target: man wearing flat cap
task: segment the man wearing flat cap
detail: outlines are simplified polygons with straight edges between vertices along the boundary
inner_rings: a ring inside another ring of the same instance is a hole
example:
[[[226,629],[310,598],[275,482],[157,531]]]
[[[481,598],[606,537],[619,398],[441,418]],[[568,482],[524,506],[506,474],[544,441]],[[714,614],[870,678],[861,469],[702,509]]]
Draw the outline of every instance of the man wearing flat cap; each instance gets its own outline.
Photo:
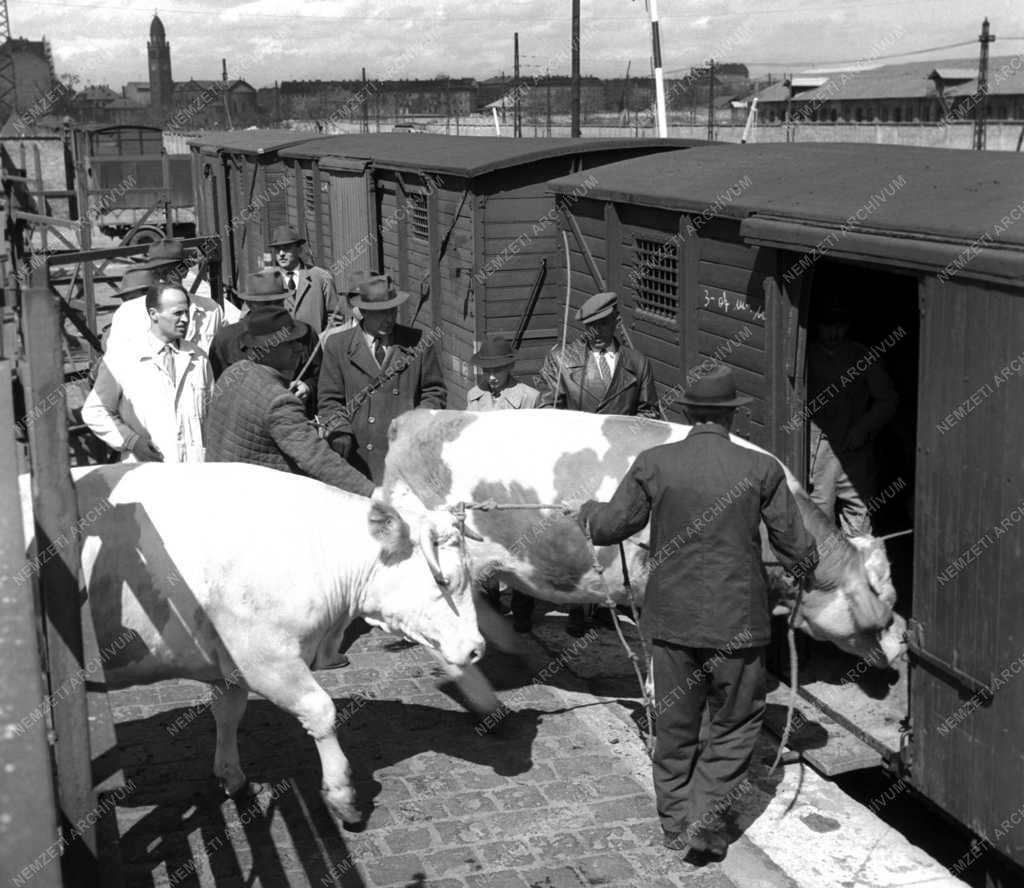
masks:
[[[227,368],[218,381],[204,424],[207,461],[244,462],[308,476],[347,491],[367,496],[373,492],[374,485],[330,448],[306,419],[301,402],[288,386],[306,357],[312,333],[306,324],[294,320],[281,305],[249,314],[246,328],[240,336],[239,347],[244,357]]]
[[[640,627],[653,642],[652,670],[658,715],[652,770],[665,847],[686,851],[695,864],[723,858],[729,843],[720,822],[748,769],[765,710],[764,651],[770,637],[770,613],[759,531],[761,520],[781,564],[796,577],[810,576],[819,559],[815,541],[805,528],[781,464],[770,455],[735,444],[728,435],[737,408],[751,399],[738,393],[731,369],[720,364],[693,369],[680,403],[693,427],[685,440],[641,451],[608,504],[585,502],[578,515],[582,527],[596,545],[613,545],[640,531],[650,521],[651,570]],[[697,751],[704,707],[710,712],[707,743]]]
[[[285,225],[276,227],[267,246],[273,252],[276,265],[281,269],[288,292],[285,302],[285,307],[293,317],[308,324],[316,335],[327,329],[332,313],[336,313],[340,321],[344,322],[348,315],[344,305],[339,305],[339,298],[331,274],[322,268],[304,263],[301,250],[306,241],[295,228]]]
[[[224,314],[222,309],[210,295],[208,285],[201,280],[192,293],[195,275],[190,269],[183,243],[180,239],[166,238],[151,244],[143,262],[128,269],[125,276],[140,270],[150,271],[157,278],[181,286],[189,296],[189,321],[184,340],[198,346],[207,355],[214,338],[223,323]],[[144,300],[130,299],[116,309],[112,317],[107,340],[107,350],[116,349],[124,345],[133,350],[147,339],[150,323]]]
[[[388,445],[388,430],[394,417],[414,408],[445,409],[447,397],[439,356],[434,342],[421,331],[396,323],[397,307],[408,299],[408,293],[396,290],[387,276],[372,276],[361,284],[359,295],[351,303],[361,314],[359,325],[330,336],[323,341],[323,357],[318,382],[318,413],[330,446],[376,483],[381,484]]]
[[[564,350],[559,346],[552,348],[537,378],[540,397],[538,407],[553,407],[600,414],[612,414],[664,419],[658,400],[653,373],[649,360],[638,351],[621,344],[615,334],[619,317],[617,295],[613,292],[602,292],[590,296],[577,311],[577,319],[584,325],[584,336],[566,345]],[[582,605],[569,608],[566,632],[580,638],[586,631],[585,609]],[[604,625],[609,625],[604,610],[598,609],[594,618]]]

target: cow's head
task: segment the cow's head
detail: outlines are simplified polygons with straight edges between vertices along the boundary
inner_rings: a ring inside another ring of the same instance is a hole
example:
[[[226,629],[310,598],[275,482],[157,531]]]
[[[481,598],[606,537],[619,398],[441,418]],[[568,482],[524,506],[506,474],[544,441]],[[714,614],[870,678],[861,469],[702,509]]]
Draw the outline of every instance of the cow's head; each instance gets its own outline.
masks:
[[[469,572],[465,556],[463,536],[450,513],[442,511],[420,513],[415,518],[415,539],[406,520],[391,506],[373,501],[368,518],[371,536],[379,547],[379,555],[369,582],[363,605],[364,616],[403,634],[412,640],[437,650],[444,659],[455,666],[463,667],[480,659],[484,650],[484,641],[478,629]]]

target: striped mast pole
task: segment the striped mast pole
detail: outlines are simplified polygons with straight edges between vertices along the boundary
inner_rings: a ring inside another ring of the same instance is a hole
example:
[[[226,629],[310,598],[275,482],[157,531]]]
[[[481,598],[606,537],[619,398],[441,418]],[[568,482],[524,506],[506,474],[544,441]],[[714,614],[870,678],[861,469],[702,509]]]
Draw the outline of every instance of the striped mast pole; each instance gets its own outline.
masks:
[[[658,138],[667,138],[667,126],[664,83],[660,44],[659,22],[657,6],[657,0],[648,0],[651,23],[656,103],[658,126]]]

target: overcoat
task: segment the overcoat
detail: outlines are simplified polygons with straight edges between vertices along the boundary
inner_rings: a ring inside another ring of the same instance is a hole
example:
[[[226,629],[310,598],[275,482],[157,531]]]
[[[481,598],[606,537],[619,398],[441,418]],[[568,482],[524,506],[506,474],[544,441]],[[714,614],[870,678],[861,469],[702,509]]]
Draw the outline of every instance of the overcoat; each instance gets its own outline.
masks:
[[[538,407],[553,407],[602,414],[636,415],[657,419],[664,419],[658,400],[653,373],[647,358],[635,349],[623,346],[616,340],[617,358],[612,376],[606,389],[594,373],[587,373],[588,347],[586,341],[581,338],[566,345],[563,359],[561,346],[555,346],[548,355],[538,377],[537,387],[540,393]],[[559,380],[559,364],[561,358],[562,364],[561,376]]]
[[[287,387],[287,383],[274,368],[247,360],[232,363],[219,379],[205,419],[206,461],[251,463],[311,477],[344,490],[366,496],[373,492],[373,484],[331,449],[306,419],[301,402]]]
[[[819,561],[816,543],[804,525],[780,464],[772,457],[731,442],[724,427],[711,423],[700,423],[681,441],[641,451],[608,504],[583,507],[594,544],[608,545],[629,537],[651,522],[650,568],[641,623],[647,637],[689,647],[732,650],[766,645],[770,637],[768,586],[758,525],[763,519],[770,543],[786,570],[810,573]]]
[[[422,331],[396,324],[392,333],[392,343],[382,368],[378,366],[367,344],[361,327],[353,327],[331,335],[324,341],[322,362],[318,382],[318,412],[329,441],[342,434],[354,435],[355,445],[349,460],[377,484],[382,480],[388,444],[388,430],[393,419],[412,408],[445,409],[447,397],[439,356],[433,339],[424,335]]]
[[[285,306],[295,319],[307,323],[317,335],[327,328],[330,315],[339,304],[339,298],[332,278],[326,270],[315,266],[296,269],[296,292],[285,299]],[[348,318],[349,313],[344,304],[338,310],[338,317],[344,323]]]

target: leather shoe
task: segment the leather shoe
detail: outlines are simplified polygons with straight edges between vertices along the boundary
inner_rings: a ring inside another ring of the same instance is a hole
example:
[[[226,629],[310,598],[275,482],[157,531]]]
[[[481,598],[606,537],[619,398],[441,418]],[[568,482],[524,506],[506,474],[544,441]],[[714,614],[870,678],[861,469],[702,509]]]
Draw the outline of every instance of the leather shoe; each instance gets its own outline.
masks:
[[[692,832],[690,839],[690,849],[686,857],[686,861],[699,865],[705,865],[712,862],[718,862],[725,858],[728,846],[728,839],[723,831],[699,827]]]
[[[586,634],[586,624],[583,606],[575,607],[569,607],[566,629],[567,634],[573,637],[581,637]]]
[[[666,848],[673,851],[680,851],[687,850],[689,843],[686,828],[684,823],[684,828],[679,832],[663,830],[662,839],[662,845]]]

